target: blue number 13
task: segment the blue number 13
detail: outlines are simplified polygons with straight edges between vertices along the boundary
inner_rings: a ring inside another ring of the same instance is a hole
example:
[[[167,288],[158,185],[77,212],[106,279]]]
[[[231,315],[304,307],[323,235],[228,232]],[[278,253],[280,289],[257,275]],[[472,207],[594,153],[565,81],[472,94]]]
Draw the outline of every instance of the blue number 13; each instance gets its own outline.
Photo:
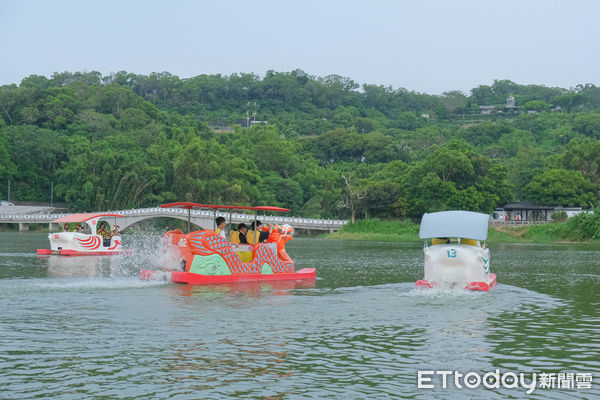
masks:
[[[448,258],[456,258],[456,255],[457,253],[455,249],[449,249],[451,250],[447,250],[447,254]]]

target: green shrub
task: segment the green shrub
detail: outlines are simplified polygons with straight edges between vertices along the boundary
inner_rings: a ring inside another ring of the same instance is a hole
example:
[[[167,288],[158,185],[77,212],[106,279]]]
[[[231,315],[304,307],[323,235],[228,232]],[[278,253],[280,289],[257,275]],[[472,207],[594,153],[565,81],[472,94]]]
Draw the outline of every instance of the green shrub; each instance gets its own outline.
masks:
[[[569,231],[564,223],[559,223],[555,224],[549,224],[533,225],[528,228],[522,237],[529,241],[539,243],[562,241],[569,240]]]
[[[589,212],[582,212],[569,219],[565,224],[567,226],[572,240],[581,240],[600,239],[600,208],[596,208]]]
[[[568,216],[566,212],[564,211],[556,211],[558,212],[554,212],[551,216],[551,219],[555,222],[563,222],[567,220]]]

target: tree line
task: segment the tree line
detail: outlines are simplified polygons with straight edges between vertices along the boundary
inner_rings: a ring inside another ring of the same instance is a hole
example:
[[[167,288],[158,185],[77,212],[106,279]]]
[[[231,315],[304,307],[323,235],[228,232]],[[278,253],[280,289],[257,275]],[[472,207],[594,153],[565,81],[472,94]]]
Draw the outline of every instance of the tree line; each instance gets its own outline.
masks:
[[[11,200],[49,201],[52,186],[55,201],[66,201],[74,212],[153,206],[163,202],[186,200],[210,203],[283,206],[304,217],[348,218],[378,217],[383,218],[420,217],[423,213],[453,208],[487,212],[512,200],[526,200],[542,204],[589,207],[598,205],[600,150],[600,88],[587,84],[568,89],[518,84],[504,80],[472,89],[469,95],[454,91],[437,96],[373,85],[361,85],[341,76],[314,77],[299,70],[288,72],[268,71],[263,78],[253,74],[202,75],[184,80],[167,73],[140,75],[123,72],[104,76],[96,72],[56,73],[49,78],[31,75],[17,85],[0,86],[0,182],[11,182]],[[497,115],[466,123],[461,116],[483,104],[504,104],[507,96],[514,96],[518,107],[510,116]],[[233,125],[233,132],[215,132],[209,128],[216,121]],[[245,117],[267,122],[244,128],[234,123]]]

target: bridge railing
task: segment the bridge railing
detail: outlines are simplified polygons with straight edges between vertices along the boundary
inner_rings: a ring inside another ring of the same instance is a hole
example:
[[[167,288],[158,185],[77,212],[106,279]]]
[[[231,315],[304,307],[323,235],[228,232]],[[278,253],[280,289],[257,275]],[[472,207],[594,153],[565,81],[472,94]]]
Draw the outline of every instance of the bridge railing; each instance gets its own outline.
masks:
[[[293,226],[299,226],[320,225],[341,227],[349,221],[343,220],[304,218],[285,216],[258,215],[257,219],[266,224],[271,223],[286,223]],[[23,223],[50,222],[54,220],[71,214],[67,213],[55,214],[4,214],[0,215],[0,223]],[[147,208],[127,210],[106,211],[110,213],[126,216],[139,216],[151,214],[159,216],[167,216],[176,214],[181,218],[188,215],[188,211],[183,209],[167,208],[153,207],[155,208]],[[204,210],[191,210],[190,215],[194,217],[214,218],[216,212]],[[231,213],[231,217],[237,221],[242,220],[253,221],[255,217],[253,214]],[[230,213],[226,212],[217,212],[215,216],[221,216],[228,220]]]
[[[10,222],[11,220],[24,222],[22,220],[38,220],[46,222],[50,222],[51,221],[71,214],[4,214],[0,216],[0,222]]]
[[[263,222],[279,222],[291,224],[317,224],[339,226],[345,225],[348,221],[344,220],[306,218],[260,215],[256,217]],[[160,208],[148,208],[129,210],[124,210],[110,211],[108,212],[126,216],[133,216],[143,214],[178,214],[182,217],[188,215],[188,210],[173,208]],[[189,215],[196,217],[214,218],[215,216],[221,216],[228,220],[230,213],[226,212],[217,212],[205,210],[191,210]],[[231,219],[253,221],[255,217],[253,214],[231,213]]]

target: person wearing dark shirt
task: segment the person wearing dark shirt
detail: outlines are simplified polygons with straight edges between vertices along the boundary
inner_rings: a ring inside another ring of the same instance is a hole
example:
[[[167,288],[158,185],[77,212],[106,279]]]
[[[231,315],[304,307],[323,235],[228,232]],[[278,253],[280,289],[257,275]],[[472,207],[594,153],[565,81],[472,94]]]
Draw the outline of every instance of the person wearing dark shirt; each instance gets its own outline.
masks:
[[[246,235],[248,231],[248,230],[247,226],[243,223],[240,223],[239,225],[238,223],[239,239],[240,244],[248,244],[248,241]]]
[[[269,236],[269,232],[263,231],[263,225],[260,221],[256,221],[256,225],[253,221],[250,228],[250,229],[246,235],[249,243],[251,244],[264,243]]]

